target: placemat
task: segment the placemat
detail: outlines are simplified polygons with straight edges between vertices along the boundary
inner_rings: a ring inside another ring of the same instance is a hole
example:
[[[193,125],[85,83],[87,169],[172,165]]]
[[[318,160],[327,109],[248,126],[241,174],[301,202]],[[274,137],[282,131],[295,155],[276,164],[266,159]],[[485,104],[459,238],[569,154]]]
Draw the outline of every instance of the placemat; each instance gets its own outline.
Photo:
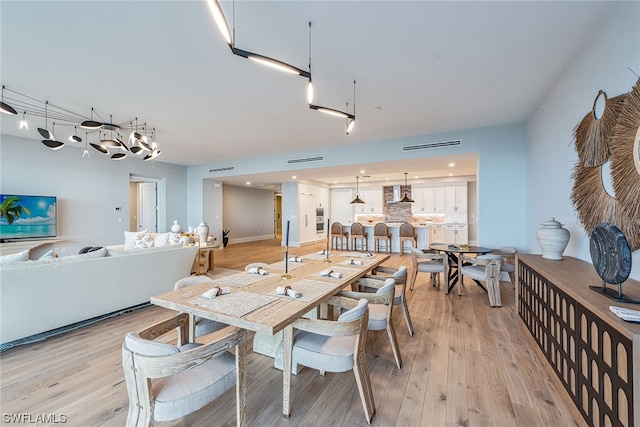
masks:
[[[268,295],[257,294],[240,290],[233,290],[230,294],[218,296],[211,300],[200,297],[189,301],[189,303],[209,308],[221,313],[234,316],[241,317],[278,299]]]

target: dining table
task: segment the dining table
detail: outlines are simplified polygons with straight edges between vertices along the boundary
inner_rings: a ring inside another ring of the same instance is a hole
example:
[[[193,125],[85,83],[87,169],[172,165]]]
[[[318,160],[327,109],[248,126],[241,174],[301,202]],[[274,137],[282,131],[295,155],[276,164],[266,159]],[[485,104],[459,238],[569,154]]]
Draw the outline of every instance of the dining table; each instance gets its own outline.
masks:
[[[293,329],[292,323],[299,318],[316,309],[341,290],[389,259],[389,255],[372,253],[331,251],[328,256],[324,250],[299,256],[290,256],[286,259],[262,268],[262,274],[255,274],[245,271],[219,278],[212,278],[211,282],[171,291],[150,298],[151,303],[160,306],[188,314],[190,319],[190,337],[194,334],[194,318],[198,316],[266,335],[274,335],[280,331],[283,331],[283,416],[288,417],[290,413],[290,401],[289,397],[292,369]],[[215,286],[228,289],[230,293],[207,299],[202,295]],[[277,294],[285,287],[289,287],[293,290],[300,293],[298,298]],[[330,270],[333,274],[325,275]]]
[[[447,284],[445,291],[446,295],[450,293],[457,283],[461,284],[458,288],[458,295],[462,294],[462,275],[461,270],[464,264],[462,255],[471,254],[480,255],[492,252],[492,248],[468,245],[460,245],[441,243],[434,243],[429,246],[430,249],[445,253],[448,259]]]

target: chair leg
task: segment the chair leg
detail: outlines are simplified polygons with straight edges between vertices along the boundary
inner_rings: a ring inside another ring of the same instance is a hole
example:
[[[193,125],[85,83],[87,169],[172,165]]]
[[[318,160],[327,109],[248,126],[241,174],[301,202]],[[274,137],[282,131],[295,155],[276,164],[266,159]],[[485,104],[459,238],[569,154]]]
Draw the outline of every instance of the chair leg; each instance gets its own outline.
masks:
[[[401,301],[401,304],[403,312],[407,325],[408,331],[411,337],[412,335],[413,337],[414,332],[409,312],[407,304],[406,299],[403,297]]]
[[[412,274],[412,277],[410,279],[410,291],[413,291],[417,275],[417,268],[414,268],[411,274]]]
[[[398,369],[401,369],[402,365],[402,361],[400,352],[399,347],[393,326],[390,320],[389,321],[386,328],[394,355],[394,356]]]
[[[237,346],[236,353],[236,405],[237,427],[243,427],[246,423],[246,383],[245,379],[246,373],[247,345],[247,341],[246,332],[244,332],[242,338]]]
[[[366,359],[366,355],[364,353],[355,354],[354,373],[367,422],[369,425],[375,412],[375,406]]]

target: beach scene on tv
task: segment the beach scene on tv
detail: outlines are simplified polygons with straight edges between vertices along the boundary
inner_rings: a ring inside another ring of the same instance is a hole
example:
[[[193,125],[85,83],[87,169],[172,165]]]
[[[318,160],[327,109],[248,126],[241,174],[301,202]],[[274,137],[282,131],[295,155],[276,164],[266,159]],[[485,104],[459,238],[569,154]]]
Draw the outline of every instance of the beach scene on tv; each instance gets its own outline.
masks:
[[[0,238],[3,240],[37,238],[50,237],[56,237],[56,197],[44,196],[8,195],[2,194],[0,197]]]

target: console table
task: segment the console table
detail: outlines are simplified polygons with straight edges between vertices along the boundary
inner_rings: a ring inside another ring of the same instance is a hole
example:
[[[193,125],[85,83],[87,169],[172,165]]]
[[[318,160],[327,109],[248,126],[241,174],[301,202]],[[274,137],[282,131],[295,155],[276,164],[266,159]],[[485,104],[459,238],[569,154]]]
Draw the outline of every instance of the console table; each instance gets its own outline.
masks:
[[[200,246],[199,245],[198,250],[193,266],[192,270],[198,275],[204,275],[209,271],[214,269],[214,249],[220,248],[220,244],[216,244],[212,245]]]
[[[562,261],[545,260],[539,255],[518,254],[516,258],[517,290],[516,302],[519,315],[565,388],[589,425],[596,426],[640,426],[640,324],[625,322],[609,311],[610,304],[638,310],[638,305],[618,303],[590,289],[589,285],[601,285],[601,280],[591,264],[568,256]],[[628,279],[623,286],[623,293],[635,298],[640,298],[640,282]]]

